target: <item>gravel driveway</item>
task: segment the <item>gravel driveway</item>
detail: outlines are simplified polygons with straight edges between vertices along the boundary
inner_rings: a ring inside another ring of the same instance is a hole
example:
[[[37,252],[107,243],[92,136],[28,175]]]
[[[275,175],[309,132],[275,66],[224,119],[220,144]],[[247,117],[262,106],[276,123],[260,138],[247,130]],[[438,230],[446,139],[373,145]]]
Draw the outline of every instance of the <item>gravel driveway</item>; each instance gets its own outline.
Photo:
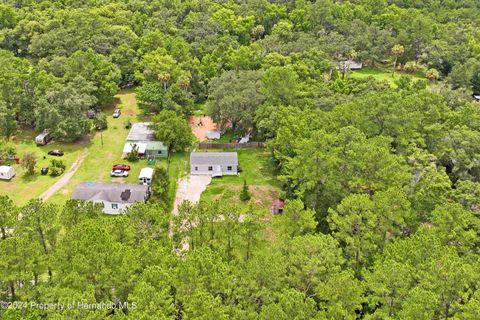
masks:
[[[178,207],[183,201],[187,200],[193,203],[197,203],[200,199],[201,194],[202,194],[210,183],[212,179],[210,176],[198,175],[189,175],[188,177],[179,179],[177,184],[177,188],[176,197],[174,202],[173,213],[175,216],[178,212]]]

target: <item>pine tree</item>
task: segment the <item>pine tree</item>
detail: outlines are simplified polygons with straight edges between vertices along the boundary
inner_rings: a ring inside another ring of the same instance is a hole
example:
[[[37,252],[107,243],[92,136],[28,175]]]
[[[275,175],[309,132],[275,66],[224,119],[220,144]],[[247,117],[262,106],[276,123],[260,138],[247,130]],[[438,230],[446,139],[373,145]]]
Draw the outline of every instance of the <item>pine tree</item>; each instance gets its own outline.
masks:
[[[240,194],[240,200],[243,201],[247,201],[251,199],[251,194],[250,194],[248,186],[246,180],[244,180],[244,184],[242,190]]]

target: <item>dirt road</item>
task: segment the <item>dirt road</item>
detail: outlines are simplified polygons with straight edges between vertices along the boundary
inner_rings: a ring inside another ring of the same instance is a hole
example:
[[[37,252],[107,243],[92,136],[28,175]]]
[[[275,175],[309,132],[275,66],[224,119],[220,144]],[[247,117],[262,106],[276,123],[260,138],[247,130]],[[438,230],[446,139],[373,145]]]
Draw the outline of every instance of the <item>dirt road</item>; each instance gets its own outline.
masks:
[[[40,197],[44,202],[48,199],[59,190],[65,186],[78,169],[85,159],[87,155],[87,153],[85,152],[77,157],[77,158],[67,172],[65,172],[61,178],[54,184],[47,189]]]

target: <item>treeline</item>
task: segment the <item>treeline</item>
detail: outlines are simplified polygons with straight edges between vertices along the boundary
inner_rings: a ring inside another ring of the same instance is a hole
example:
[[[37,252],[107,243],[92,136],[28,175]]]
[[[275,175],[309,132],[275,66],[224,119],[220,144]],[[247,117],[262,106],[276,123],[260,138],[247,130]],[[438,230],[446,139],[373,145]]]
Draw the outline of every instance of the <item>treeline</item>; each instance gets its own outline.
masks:
[[[228,84],[223,81],[234,81],[240,90],[253,90],[237,82],[243,78],[258,85],[274,87],[279,79],[276,68],[288,68],[301,78],[307,74],[311,79],[310,86],[301,90],[299,95],[329,97],[329,92],[320,83],[329,83],[336,79],[335,62],[347,59],[359,60],[370,66],[391,65],[405,66],[412,73],[422,64],[429,69],[428,78],[444,78],[455,89],[480,91],[480,44],[478,38],[479,4],[475,1],[405,1],[370,0],[339,2],[329,0],[272,2],[266,1],[28,1],[4,1],[0,5],[0,105],[2,135],[11,136],[20,125],[34,126],[38,131],[50,126],[57,139],[74,140],[89,130],[85,117],[86,108],[107,104],[119,86],[140,85],[137,90],[140,107],[148,114],[168,109],[187,115],[195,108],[194,103],[203,101],[211,95],[215,102]],[[251,104],[261,102],[256,91],[251,92],[257,100],[239,101],[236,95],[230,103],[230,113],[251,113]],[[212,102],[211,112],[217,121],[226,122],[234,117],[218,110],[222,106]],[[252,124],[248,115],[243,119],[233,119],[235,123],[243,121],[240,131]],[[334,86],[349,86],[341,81]],[[289,80],[296,82],[295,74]],[[242,70],[252,72],[247,76]]]
[[[0,197],[1,238],[0,243],[0,299],[17,303],[15,307],[0,311],[2,319],[80,318],[85,319],[417,319],[476,319],[480,314],[480,298],[478,288],[478,217],[470,209],[475,200],[466,201],[463,191],[457,191],[449,202],[436,206],[428,223],[417,226],[414,206],[401,189],[391,188],[371,196],[364,194],[350,195],[327,214],[329,234],[318,233],[314,210],[306,209],[300,200],[288,201],[283,215],[267,219],[266,211],[251,205],[239,206],[218,202],[193,206],[187,203],[181,205],[179,216],[170,222],[170,215],[159,206],[140,204],[131,208],[126,215],[112,217],[102,214],[101,208],[90,203],[71,201],[60,207],[33,201],[18,209],[7,197]],[[34,305],[83,304],[105,303],[110,309],[66,308],[40,309]]]

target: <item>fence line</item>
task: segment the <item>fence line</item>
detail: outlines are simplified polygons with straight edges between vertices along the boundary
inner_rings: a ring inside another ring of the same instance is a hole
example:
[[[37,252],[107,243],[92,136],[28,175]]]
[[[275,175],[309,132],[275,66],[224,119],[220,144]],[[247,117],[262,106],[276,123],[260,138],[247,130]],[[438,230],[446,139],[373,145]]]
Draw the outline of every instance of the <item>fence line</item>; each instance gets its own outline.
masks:
[[[262,148],[266,147],[264,142],[249,142],[247,143],[200,143],[198,147],[200,148],[198,149],[245,149],[258,148]]]

